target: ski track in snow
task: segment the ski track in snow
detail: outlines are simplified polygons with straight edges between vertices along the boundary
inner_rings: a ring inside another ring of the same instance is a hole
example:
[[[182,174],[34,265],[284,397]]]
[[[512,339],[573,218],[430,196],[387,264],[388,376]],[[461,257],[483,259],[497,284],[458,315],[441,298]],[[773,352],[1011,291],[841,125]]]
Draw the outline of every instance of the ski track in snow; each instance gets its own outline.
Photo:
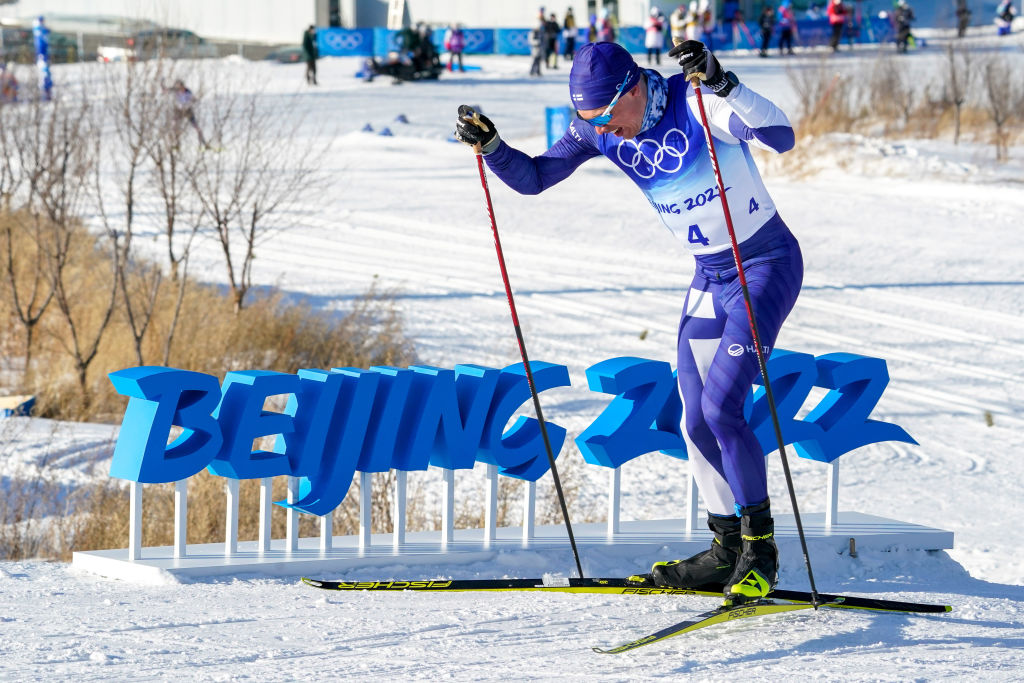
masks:
[[[247,578],[143,587],[77,573],[65,564],[0,562],[0,679],[111,680],[357,679],[362,680],[631,680],[665,678],[778,680],[791,677],[837,680],[1020,680],[1024,664],[1024,572],[1019,563],[1020,534],[1008,534],[1005,519],[1022,500],[1024,299],[1015,244],[1024,198],[1012,180],[1021,163],[992,170],[989,148],[929,141],[885,142],[852,136],[840,141],[847,171],[820,156],[818,174],[797,179],[765,171],[767,186],[805,251],[805,287],[777,346],[818,355],[841,351],[885,358],[892,378],[872,418],[900,423],[921,444],[876,443],[841,458],[840,506],[953,530],[957,547],[948,552],[862,552],[857,558],[810,546],[819,590],[954,604],[951,615],[915,616],[824,609],[723,625],[618,656],[594,655],[589,646],[613,646],[709,609],[709,599],[676,596],[327,594],[285,579]],[[475,164],[464,146],[445,142],[458,103],[480,104],[508,141],[534,154],[543,150],[542,105],[563,104],[568,68],[531,82],[521,58],[477,58],[486,70],[422,85],[363,84],[350,78],[356,60],[321,60],[321,87],[310,97],[301,135],[326,135],[329,121],[342,133],[325,162],[333,185],[302,212],[300,225],[272,238],[258,250],[255,278],[329,310],[342,311],[372,283],[394,291],[422,363],[445,367],[468,362],[500,367],[519,361]],[[585,368],[610,357],[630,355],[673,362],[678,315],[694,267],[627,180],[608,164],[597,160],[539,197],[519,197],[489,175],[496,217],[531,359],[568,365],[573,387],[544,392],[545,415],[577,436],[611,399],[586,390]],[[46,466],[68,487],[103,474],[112,428],[13,419],[3,422],[2,482]],[[623,518],[683,516],[686,468],[654,453],[623,466]],[[335,579],[565,575],[572,563],[566,549],[513,553],[469,566],[388,566]],[[729,64],[742,78],[786,107],[794,102],[781,61],[730,55]],[[223,61],[202,68],[259,77],[270,99],[296,91],[299,68]],[[824,509],[825,468],[794,456],[790,462],[803,511]],[[603,514],[606,472],[580,465],[571,471],[581,480],[572,514]],[[592,577],[631,574],[663,556],[630,556],[623,552],[584,556],[584,568]],[[806,590],[807,578],[798,546],[782,547],[782,586]],[[790,511],[783,477],[775,455],[769,458],[769,486],[779,512]],[[208,240],[197,253],[195,272],[219,273],[217,248]],[[904,62],[919,70],[942,56],[935,51],[911,54]],[[393,128],[394,138],[357,132],[367,122]],[[568,467],[580,457],[568,447],[559,462]],[[459,490],[480,484],[476,471]],[[396,114],[408,114],[411,124],[394,124]]]

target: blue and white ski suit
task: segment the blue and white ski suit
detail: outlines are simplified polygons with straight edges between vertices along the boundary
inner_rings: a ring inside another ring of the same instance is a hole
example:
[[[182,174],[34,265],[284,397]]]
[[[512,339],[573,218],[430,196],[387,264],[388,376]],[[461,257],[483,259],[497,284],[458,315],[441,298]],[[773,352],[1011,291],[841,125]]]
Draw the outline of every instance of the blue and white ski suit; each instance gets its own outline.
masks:
[[[669,229],[696,259],[696,270],[684,303],[678,336],[677,357],[679,391],[684,405],[683,432],[694,473],[709,513],[732,516],[735,507],[759,504],[768,498],[764,455],[743,414],[743,404],[759,369],[720,198],[696,103],[696,96],[681,73],[667,79],[667,99],[662,117],[630,141],[598,132],[588,123],[574,119],[565,135],[545,153],[533,158],[503,143],[485,158],[488,167],[516,192],[534,195],[563,180],[586,160],[603,154],[636,183]],[[750,154],[749,145],[782,153],[793,147],[793,130],[785,114],[765,98],[739,83],[726,98],[706,94],[703,100],[708,116],[761,340],[769,354],[782,324],[795,302],[802,282],[803,267],[800,246],[778,214]],[[647,79],[663,79],[658,73],[647,70]]]

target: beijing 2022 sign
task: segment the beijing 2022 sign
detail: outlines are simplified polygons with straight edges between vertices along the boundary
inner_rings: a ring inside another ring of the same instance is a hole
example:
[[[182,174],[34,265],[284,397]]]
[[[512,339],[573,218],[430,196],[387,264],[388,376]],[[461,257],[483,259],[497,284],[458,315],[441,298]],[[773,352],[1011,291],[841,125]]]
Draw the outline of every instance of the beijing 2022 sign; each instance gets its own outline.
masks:
[[[508,429],[504,428],[530,399],[530,389],[521,363],[500,369],[464,364],[449,370],[431,367],[306,370],[293,374],[256,370],[229,372],[221,383],[212,375],[164,367],[135,367],[109,375],[118,393],[130,397],[111,464],[110,476],[143,483],[166,483],[188,478],[204,468],[223,477],[246,479],[287,475],[300,477],[299,497],[290,507],[314,515],[326,515],[344,500],[355,472],[414,471],[429,468],[472,469],[478,461],[494,465],[506,476],[535,482],[549,467],[537,420],[519,415]],[[785,439],[801,456],[828,463],[859,446],[885,441],[916,442],[899,426],[868,418],[889,380],[885,360],[844,353],[815,356],[776,349],[767,363]],[[586,371],[590,390],[614,396],[608,406],[575,441],[587,463],[613,468],[654,450],[685,460],[686,450],[680,430],[682,407],[669,363],[623,356],[598,363]],[[762,387],[749,394],[745,411],[765,454],[777,448]],[[538,392],[570,385],[567,367],[536,361],[530,364]],[[557,458],[567,430],[548,420],[548,435]],[[796,417],[814,386],[827,390],[812,410],[800,420]],[[264,410],[267,397],[287,395],[284,413]],[[253,450],[254,439],[276,436],[272,451]],[[168,444],[173,427],[181,428],[181,434]]]

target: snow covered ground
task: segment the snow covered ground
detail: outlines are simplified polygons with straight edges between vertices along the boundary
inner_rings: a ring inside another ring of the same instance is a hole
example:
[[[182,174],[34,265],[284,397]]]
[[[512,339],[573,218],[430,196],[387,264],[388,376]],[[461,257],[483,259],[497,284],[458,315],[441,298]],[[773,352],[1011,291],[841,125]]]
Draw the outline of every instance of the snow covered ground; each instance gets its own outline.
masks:
[[[812,557],[819,590],[952,604],[951,615],[915,616],[824,610],[736,623],[615,657],[594,655],[589,646],[618,644],[710,608],[708,598],[514,594],[480,595],[332,595],[283,579],[250,578],[142,587],[74,572],[67,564],[0,562],[0,679],[112,680],[513,679],[631,680],[690,675],[702,680],[812,678],[839,680],[1020,680],[1024,669],[1024,570],[1019,517],[1024,490],[1024,371],[1024,281],[1021,277],[1024,149],[1012,149],[1010,164],[995,167],[988,145],[833,136],[809,157],[814,172],[786,175],[769,159],[764,180],[805,251],[805,288],[779,340],[780,347],[816,354],[845,351],[886,358],[892,380],[873,416],[902,425],[921,443],[872,445],[843,457],[840,507],[953,530],[957,547],[948,553],[901,551]],[[363,83],[353,79],[354,60],[322,60],[320,86],[301,95],[307,114],[301,135],[341,134],[325,163],[333,181],[295,228],[264,246],[256,265],[257,280],[341,309],[374,279],[401,292],[399,302],[423,363],[447,367],[463,362],[502,366],[518,360],[474,160],[467,148],[447,141],[458,103],[479,105],[509,142],[535,154],[544,148],[543,107],[566,104],[567,67],[530,81],[525,58],[471,58],[484,69],[426,84]],[[569,366],[574,388],[544,393],[545,415],[577,435],[602,409],[607,398],[585,390],[584,369],[609,357],[630,355],[672,361],[678,314],[693,268],[638,192],[612,165],[594,160],[557,187],[537,197],[519,197],[492,178],[491,191],[530,356]],[[1,475],[11,477],[43,459],[70,485],[103,473],[110,427],[63,425],[19,419],[5,421]],[[683,515],[685,472],[680,462],[652,453],[623,467],[624,519]],[[507,553],[471,566],[393,567],[335,578],[518,577],[570,573],[568,552]],[[794,104],[782,60],[733,55],[722,60],[746,82],[786,107]],[[302,67],[224,62],[214,68],[260,77],[271,97],[295,92],[302,83]],[[821,464],[790,458],[803,511],[823,510],[825,471]],[[593,515],[604,505],[605,477],[581,465],[574,517]],[[643,569],[653,559],[587,555],[583,566],[589,576],[617,576]],[[784,548],[782,586],[802,589],[807,581],[797,547]],[[769,459],[769,488],[780,511],[789,510],[781,468],[775,455]],[[924,70],[941,55],[936,50],[907,55],[906,68]],[[360,132],[365,124],[392,129],[392,138]],[[1016,36],[999,45],[1024,62]],[[847,63],[871,59],[868,52],[841,56]]]

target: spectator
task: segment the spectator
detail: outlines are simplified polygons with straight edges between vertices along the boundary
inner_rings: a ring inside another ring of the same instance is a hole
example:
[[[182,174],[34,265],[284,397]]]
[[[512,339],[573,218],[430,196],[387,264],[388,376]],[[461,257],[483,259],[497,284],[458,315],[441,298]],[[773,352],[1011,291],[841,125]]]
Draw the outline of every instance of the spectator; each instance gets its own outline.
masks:
[[[13,103],[18,101],[18,94],[19,84],[13,72],[8,65],[4,63],[0,63],[0,104],[5,103]]]
[[[567,8],[563,26],[563,32],[564,48],[563,57],[569,61],[573,60],[575,53],[575,49],[577,33],[577,27],[572,7]]]
[[[691,0],[686,12],[685,29],[685,38],[688,40],[699,40],[699,35],[701,32],[701,14],[698,8],[697,0]]]
[[[794,32],[796,24],[796,20],[789,0],[780,0],[778,11],[778,24],[780,28],[779,47],[780,54],[794,54],[793,45]]]
[[[397,34],[395,41],[399,51],[402,55],[410,60],[418,59],[422,52],[420,45],[421,41],[419,32],[416,27],[406,26]]]
[[[839,46],[846,20],[847,7],[844,5],[843,0],[830,0],[827,11],[828,19],[830,24],[831,30],[830,46],[834,52],[838,52]]]
[[[174,118],[177,123],[187,122],[193,127],[197,134],[201,146],[207,150],[211,149],[204,136],[195,115],[196,98],[180,79],[174,82],[170,89],[165,87],[163,91],[172,93],[174,108]]]
[[[440,68],[441,61],[439,53],[433,42],[432,37],[433,32],[429,25],[425,22],[418,22],[416,27],[419,38],[419,52],[417,62],[417,68],[421,70],[431,70],[435,68]]]
[[[896,34],[897,51],[902,54],[907,52],[908,46],[913,38],[911,32],[911,23],[915,18],[913,10],[905,0],[898,0],[892,16]]]
[[[680,4],[674,12],[670,16],[670,21],[671,37],[673,45],[686,39],[686,21],[687,13],[684,5]]]
[[[738,0],[725,0],[723,7],[722,21],[723,29],[728,26],[730,35],[732,40],[732,45],[734,49],[738,46],[739,40],[739,29],[737,24],[738,18],[737,16],[740,12]]]
[[[601,18],[598,27],[598,42],[614,42],[616,38],[616,30],[609,12],[608,8],[603,8],[600,14]]]
[[[661,50],[664,46],[665,34],[665,29],[664,18],[660,10],[656,7],[652,7],[645,24],[645,46],[647,50],[647,60],[648,64],[652,64],[652,58],[655,63],[660,65],[660,54]]]
[[[1016,14],[1016,10],[1013,4],[1012,0],[1001,0],[996,10],[996,18],[997,32],[999,36],[1008,35],[1012,32],[1012,24]]]
[[[818,20],[825,19],[826,15],[822,11],[822,6],[817,3],[812,3],[805,12],[805,18],[809,20]]]
[[[558,69],[558,39],[561,29],[557,20],[555,12],[551,12],[545,24],[544,41],[544,55],[546,66],[550,69]]]
[[[310,25],[307,30],[303,33],[302,46],[304,56],[306,64],[306,71],[305,75],[307,84],[317,85],[316,70],[316,61],[318,57],[318,49],[316,39],[316,30],[314,25]]]
[[[957,0],[956,13],[958,32],[958,38],[963,38],[969,25],[970,21],[971,12],[967,5],[967,0]]]
[[[598,36],[597,23],[597,19],[596,15],[590,15],[588,29],[587,42],[597,42]]]
[[[546,22],[542,12],[538,16],[537,24],[530,34],[529,39],[531,50],[532,61],[530,71],[530,75],[540,77],[542,75],[540,66],[544,56],[544,38],[546,31]]]
[[[761,46],[759,52],[759,56],[763,58],[769,57],[768,50],[776,22],[776,13],[771,5],[765,5],[762,10],[758,22],[761,33]]]
[[[701,0],[699,13],[700,21],[701,40],[709,49],[713,49],[714,33],[715,27],[717,23],[716,16],[715,3],[710,0]]]
[[[450,24],[444,36],[444,49],[449,52],[448,72],[454,71],[454,62],[457,57],[458,63],[459,71],[464,73],[463,56],[463,52],[465,48],[465,39],[463,31],[460,24]]]

